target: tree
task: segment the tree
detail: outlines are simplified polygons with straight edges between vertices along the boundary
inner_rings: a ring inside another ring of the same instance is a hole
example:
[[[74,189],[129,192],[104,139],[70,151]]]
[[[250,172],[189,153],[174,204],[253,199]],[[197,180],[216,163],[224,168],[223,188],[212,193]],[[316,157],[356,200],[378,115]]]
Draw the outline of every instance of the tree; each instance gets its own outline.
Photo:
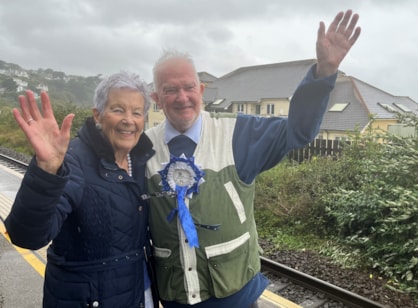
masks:
[[[1,84],[1,87],[5,89],[5,91],[12,92],[16,92],[17,86],[16,82],[11,78],[7,78],[3,80]]]

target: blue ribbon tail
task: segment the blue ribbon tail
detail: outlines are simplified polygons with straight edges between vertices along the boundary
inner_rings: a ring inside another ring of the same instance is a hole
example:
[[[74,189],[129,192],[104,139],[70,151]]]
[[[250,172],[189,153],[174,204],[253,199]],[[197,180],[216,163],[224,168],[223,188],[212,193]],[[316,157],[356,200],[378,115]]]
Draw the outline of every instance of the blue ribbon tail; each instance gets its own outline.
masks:
[[[178,213],[183,230],[189,243],[189,247],[199,247],[198,237],[195,225],[188,209],[185,203],[185,197],[187,190],[187,186],[176,186],[177,199],[178,207]]]

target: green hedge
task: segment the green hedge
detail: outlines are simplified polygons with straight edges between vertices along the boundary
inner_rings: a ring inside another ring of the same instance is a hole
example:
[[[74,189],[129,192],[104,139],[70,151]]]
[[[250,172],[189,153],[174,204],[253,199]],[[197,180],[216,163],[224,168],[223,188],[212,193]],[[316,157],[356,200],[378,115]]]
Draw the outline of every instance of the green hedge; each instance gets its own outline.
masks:
[[[402,284],[402,288],[417,292],[418,278],[418,137],[402,138],[386,134],[375,135],[371,132],[363,137],[357,134],[352,137],[351,144],[346,146],[340,158],[334,159],[318,157],[300,164],[295,164],[288,161],[283,162],[276,167],[260,175],[257,179],[255,204],[256,208],[273,212],[282,226],[297,226],[307,234],[314,234],[335,238],[355,251],[359,251],[364,259],[386,276]],[[411,115],[403,119],[410,125],[418,126],[417,118]]]
[[[0,145],[5,147],[27,155],[33,155],[32,149],[24,134],[19,127],[14,118],[12,112],[12,108],[17,107],[17,105],[5,105],[0,106]],[[62,121],[67,114],[71,113],[75,114],[71,131],[71,135],[75,136],[77,132],[81,127],[87,117],[92,115],[91,109],[67,103],[68,104],[57,104],[53,105],[54,113],[58,124],[61,125]]]

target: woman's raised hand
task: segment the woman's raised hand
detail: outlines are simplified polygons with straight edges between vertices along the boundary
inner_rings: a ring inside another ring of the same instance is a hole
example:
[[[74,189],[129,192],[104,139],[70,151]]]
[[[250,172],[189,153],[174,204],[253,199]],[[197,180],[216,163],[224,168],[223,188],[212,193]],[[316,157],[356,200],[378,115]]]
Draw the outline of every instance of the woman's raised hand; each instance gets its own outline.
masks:
[[[70,131],[74,114],[68,114],[64,119],[60,128],[55,118],[47,92],[41,92],[42,112],[40,112],[32,91],[26,91],[26,95],[20,95],[19,100],[21,112],[16,108],[12,109],[16,121],[26,136],[31,145],[34,149],[38,166],[49,173],[56,174],[63,162],[68,146],[70,139]]]

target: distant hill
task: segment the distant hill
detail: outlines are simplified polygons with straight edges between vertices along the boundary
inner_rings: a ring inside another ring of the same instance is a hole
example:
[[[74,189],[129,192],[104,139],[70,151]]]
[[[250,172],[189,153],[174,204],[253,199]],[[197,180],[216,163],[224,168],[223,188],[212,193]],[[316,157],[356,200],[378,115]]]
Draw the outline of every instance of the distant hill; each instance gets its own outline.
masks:
[[[59,71],[55,71],[49,68],[47,69],[27,70],[14,63],[10,63],[0,60],[0,98],[2,103],[12,102],[15,103],[18,95],[24,93],[25,90],[29,89],[38,94],[42,90],[47,91],[52,102],[59,104],[64,104],[69,103],[81,106],[92,106],[94,91],[101,79],[101,75],[86,77],[71,75]]]

